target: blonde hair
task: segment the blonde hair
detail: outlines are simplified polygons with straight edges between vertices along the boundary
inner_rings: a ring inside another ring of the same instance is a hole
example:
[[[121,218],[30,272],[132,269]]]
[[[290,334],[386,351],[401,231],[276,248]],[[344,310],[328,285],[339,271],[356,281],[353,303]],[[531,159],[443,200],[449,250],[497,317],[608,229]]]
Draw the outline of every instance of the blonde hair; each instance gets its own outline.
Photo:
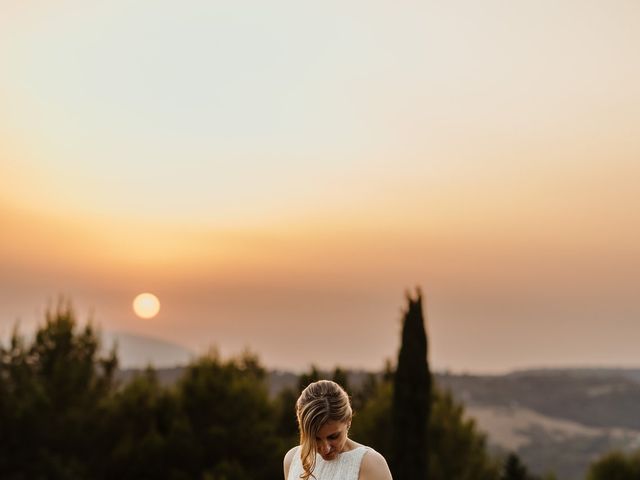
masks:
[[[348,395],[342,387],[333,381],[325,380],[310,383],[302,392],[296,403],[296,412],[300,436],[300,454],[304,473],[299,477],[304,480],[308,480],[315,468],[317,447],[316,436],[321,427],[329,421],[350,422],[352,415],[352,411]]]

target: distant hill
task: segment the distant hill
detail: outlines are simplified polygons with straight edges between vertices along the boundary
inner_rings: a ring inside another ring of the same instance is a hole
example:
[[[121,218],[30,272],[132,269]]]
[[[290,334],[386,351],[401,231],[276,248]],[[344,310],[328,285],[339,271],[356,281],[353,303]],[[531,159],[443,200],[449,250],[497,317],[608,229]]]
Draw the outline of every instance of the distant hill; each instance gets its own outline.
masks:
[[[467,413],[487,435],[490,447],[501,454],[511,451],[516,452],[535,473],[555,472],[559,480],[584,480],[588,466],[601,455],[614,449],[626,451],[640,449],[640,377],[640,369],[585,368],[581,369],[552,369],[522,370],[503,375],[467,375],[444,373],[435,373],[434,378],[439,387],[450,390],[455,398],[464,404]],[[270,394],[275,395],[284,388],[297,386],[298,376],[290,372],[270,371],[268,378]],[[159,380],[166,385],[175,382],[181,374],[182,368],[158,369]],[[352,388],[357,388],[368,374],[362,371],[349,371],[348,380]],[[121,379],[126,380],[140,370],[130,370],[119,374]]]
[[[195,354],[186,348],[170,342],[146,336],[137,335],[126,332],[102,332],[102,344],[103,350],[108,351],[116,343],[118,357],[121,368],[126,369],[144,368],[150,364],[156,369],[173,367],[177,365],[186,365],[194,358]]]
[[[640,381],[636,380],[637,370],[616,370],[576,369],[574,370],[541,370],[521,371],[499,376],[440,375],[436,378],[440,385],[449,389],[467,405],[490,406],[521,406],[551,417],[569,420],[592,427],[625,428],[640,429],[640,416],[638,412],[640,405]]]
[[[455,397],[465,404],[468,415],[475,419],[481,429],[487,433],[490,444],[503,451],[516,451],[536,473],[555,472],[560,480],[583,480],[589,464],[604,453],[614,449],[628,451],[640,448],[640,369],[563,369],[525,370],[497,376],[454,375],[448,374],[436,375],[436,381],[441,387],[449,389]]]

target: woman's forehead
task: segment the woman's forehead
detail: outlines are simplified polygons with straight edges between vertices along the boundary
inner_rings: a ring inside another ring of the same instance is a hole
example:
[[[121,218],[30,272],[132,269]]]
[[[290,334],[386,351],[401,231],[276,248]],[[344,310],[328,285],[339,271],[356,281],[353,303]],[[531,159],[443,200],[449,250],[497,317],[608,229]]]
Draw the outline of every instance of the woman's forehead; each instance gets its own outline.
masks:
[[[334,421],[329,421],[322,425],[322,426],[318,431],[318,436],[322,437],[330,435],[334,433],[339,432],[346,428],[346,422]]]

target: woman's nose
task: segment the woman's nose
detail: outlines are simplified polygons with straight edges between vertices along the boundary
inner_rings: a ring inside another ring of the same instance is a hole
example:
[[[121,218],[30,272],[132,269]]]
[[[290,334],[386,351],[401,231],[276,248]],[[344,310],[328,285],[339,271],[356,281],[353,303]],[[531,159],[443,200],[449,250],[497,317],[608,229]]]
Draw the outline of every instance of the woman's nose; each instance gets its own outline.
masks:
[[[330,451],[330,446],[328,442],[321,442],[320,445],[320,449],[321,453],[326,454]]]

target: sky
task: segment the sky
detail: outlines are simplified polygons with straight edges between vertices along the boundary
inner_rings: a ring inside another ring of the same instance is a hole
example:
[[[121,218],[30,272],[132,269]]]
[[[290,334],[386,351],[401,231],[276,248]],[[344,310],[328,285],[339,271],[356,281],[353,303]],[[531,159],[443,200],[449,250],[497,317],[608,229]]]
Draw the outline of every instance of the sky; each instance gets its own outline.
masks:
[[[0,337],[9,335],[17,321],[25,333],[42,323],[44,311],[62,295],[71,299],[82,322],[91,318],[104,330],[151,336],[205,354],[212,346],[228,357],[250,348],[267,367],[302,371],[310,366],[378,369],[397,355],[406,290],[422,288],[432,367],[459,372],[497,373],[525,367],[582,366],[640,366],[637,344],[640,339],[640,189],[640,4],[634,0],[393,2],[205,1],[0,1]],[[139,319],[130,304],[139,292],[154,292],[163,305],[157,318]]]

